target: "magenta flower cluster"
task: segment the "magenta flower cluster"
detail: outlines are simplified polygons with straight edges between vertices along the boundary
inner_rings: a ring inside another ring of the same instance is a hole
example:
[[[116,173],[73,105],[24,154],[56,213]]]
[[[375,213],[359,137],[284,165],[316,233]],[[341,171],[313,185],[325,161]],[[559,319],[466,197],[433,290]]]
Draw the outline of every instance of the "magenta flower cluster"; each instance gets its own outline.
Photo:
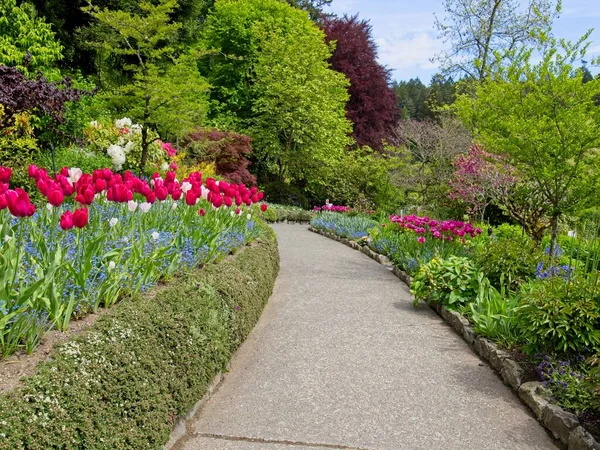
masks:
[[[338,205],[334,205],[329,203],[321,207],[316,206],[312,209],[316,212],[325,211],[336,212],[345,213],[351,211],[352,208],[345,206]]]
[[[481,234],[482,230],[473,226],[472,223],[453,220],[446,220],[442,221],[414,215],[398,216],[391,215],[390,220],[402,228],[413,231],[418,236],[418,243],[424,243],[429,236],[434,239],[443,240],[450,242],[456,239],[460,239],[463,243],[467,237],[475,237]]]

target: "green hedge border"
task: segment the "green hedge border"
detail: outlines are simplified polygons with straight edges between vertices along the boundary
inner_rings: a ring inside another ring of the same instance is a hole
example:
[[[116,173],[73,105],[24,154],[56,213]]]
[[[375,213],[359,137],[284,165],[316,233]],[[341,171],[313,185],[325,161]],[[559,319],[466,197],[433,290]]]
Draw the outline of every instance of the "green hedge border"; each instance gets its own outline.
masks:
[[[89,331],[58,347],[52,360],[40,365],[35,375],[27,378],[24,387],[0,396],[0,449],[162,449],[169,439],[173,425],[203,397],[215,376],[225,369],[234,352],[256,324],[271,294],[279,269],[279,254],[274,232],[269,227],[264,237],[231,257],[175,280],[154,295],[121,303],[99,320]]]

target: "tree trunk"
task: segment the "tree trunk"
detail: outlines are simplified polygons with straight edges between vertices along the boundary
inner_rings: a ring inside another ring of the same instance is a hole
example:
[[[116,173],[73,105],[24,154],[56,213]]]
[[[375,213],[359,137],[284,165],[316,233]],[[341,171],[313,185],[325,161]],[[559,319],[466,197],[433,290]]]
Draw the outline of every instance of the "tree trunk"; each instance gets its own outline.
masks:
[[[142,151],[140,165],[140,174],[141,176],[144,172],[148,157],[149,140],[148,135],[148,124],[147,124],[150,114],[150,98],[146,96],[145,101],[145,106],[143,123],[142,128]]]
[[[559,213],[554,212],[550,220],[551,230],[551,238],[550,247],[549,251],[550,259],[553,259],[555,255],[555,247],[557,242],[558,232],[558,223]]]

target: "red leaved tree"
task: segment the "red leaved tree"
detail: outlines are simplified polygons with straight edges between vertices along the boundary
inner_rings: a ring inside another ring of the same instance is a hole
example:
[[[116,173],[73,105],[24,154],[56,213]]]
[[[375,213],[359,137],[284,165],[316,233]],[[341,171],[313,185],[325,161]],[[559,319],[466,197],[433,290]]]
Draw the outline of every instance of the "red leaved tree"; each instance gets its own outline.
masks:
[[[376,150],[382,150],[383,146],[382,141],[390,137],[399,115],[395,91],[390,85],[390,71],[377,62],[377,47],[371,35],[372,28],[367,21],[358,19],[358,15],[344,17],[327,16],[323,18],[322,26],[325,33],[327,42],[336,41],[336,48],[329,60],[333,69],[346,75],[350,82],[349,94],[350,99],[346,107],[347,118],[353,123],[353,136],[358,145],[367,145]]]
[[[248,167],[250,163],[247,157],[252,151],[251,144],[251,138],[245,135],[232,132],[222,131],[215,129],[198,129],[187,136],[183,143],[188,157],[199,160],[214,162],[217,174],[221,175],[230,182],[237,183],[243,183],[250,186],[256,185],[256,178],[249,172]]]

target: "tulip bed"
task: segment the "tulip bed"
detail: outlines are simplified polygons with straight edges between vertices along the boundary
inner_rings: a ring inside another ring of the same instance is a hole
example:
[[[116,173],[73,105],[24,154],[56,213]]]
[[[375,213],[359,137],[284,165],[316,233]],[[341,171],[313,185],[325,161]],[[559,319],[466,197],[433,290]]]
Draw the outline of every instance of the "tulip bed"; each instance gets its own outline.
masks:
[[[37,209],[23,189],[8,189],[12,171],[8,168],[0,168],[0,352],[4,357],[20,349],[31,352],[48,329],[66,330],[73,316],[80,316],[114,304],[122,298],[145,291],[162,279],[187,272],[218,259],[257,238],[261,234],[251,213],[257,210],[250,207],[262,200],[262,194],[255,189],[209,178],[203,181],[201,173],[194,173],[180,182],[168,171],[163,179],[157,172],[148,182],[126,171],[123,175],[105,169],[86,174],[77,169],[64,168],[53,178],[44,170],[31,165],[29,172],[38,189],[35,196],[44,200],[45,206]],[[264,212],[267,206],[263,204],[259,207]]]

